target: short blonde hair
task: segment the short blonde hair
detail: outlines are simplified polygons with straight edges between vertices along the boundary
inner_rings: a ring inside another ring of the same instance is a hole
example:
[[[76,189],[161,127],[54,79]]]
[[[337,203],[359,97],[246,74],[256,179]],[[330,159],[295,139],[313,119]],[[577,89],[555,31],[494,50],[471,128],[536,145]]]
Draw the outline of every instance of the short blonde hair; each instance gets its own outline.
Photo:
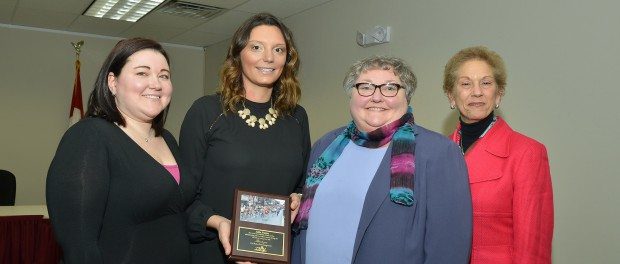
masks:
[[[453,91],[458,76],[457,76],[459,68],[466,62],[473,60],[478,60],[486,62],[491,68],[493,72],[493,76],[497,85],[498,92],[500,95],[504,95],[506,86],[507,74],[503,59],[495,52],[483,46],[476,46],[463,49],[453,55],[447,63],[444,69],[444,80],[443,87],[444,93],[449,94]]]

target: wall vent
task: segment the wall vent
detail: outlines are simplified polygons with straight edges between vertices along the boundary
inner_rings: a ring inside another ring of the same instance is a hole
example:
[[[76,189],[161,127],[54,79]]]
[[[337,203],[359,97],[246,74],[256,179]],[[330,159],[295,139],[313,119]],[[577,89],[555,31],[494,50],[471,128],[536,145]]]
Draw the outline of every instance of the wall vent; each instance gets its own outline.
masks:
[[[208,20],[222,13],[225,9],[218,7],[216,7],[189,2],[172,0],[161,7],[156,11],[159,12],[177,16]]]

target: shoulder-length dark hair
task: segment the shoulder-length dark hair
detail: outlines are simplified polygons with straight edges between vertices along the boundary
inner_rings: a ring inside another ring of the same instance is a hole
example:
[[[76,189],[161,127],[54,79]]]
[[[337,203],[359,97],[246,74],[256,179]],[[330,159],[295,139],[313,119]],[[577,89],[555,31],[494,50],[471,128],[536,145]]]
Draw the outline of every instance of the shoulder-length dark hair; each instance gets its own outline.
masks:
[[[114,96],[110,90],[108,84],[108,76],[111,72],[116,76],[120,75],[122,69],[127,62],[128,57],[141,50],[150,49],[161,53],[165,58],[169,66],[170,64],[169,57],[161,45],[157,42],[149,39],[141,38],[132,38],[119,41],[111,51],[104,62],[99,72],[92,91],[89,97],[88,106],[85,116],[92,117],[99,117],[122,126],[126,124],[124,119],[117,108]],[[169,107],[169,106],[153,119],[152,127],[155,131],[155,135],[158,136],[162,133]]]
[[[242,24],[237,30],[233,36],[227,54],[226,58],[221,70],[219,88],[221,95],[224,112],[229,111],[234,112],[237,105],[244,99],[244,91],[242,79],[242,68],[240,56],[241,51],[246,47],[251,32],[255,27],[263,25],[276,26],[281,32],[284,37],[287,51],[286,62],[282,72],[273,89],[276,94],[274,102],[274,107],[280,112],[284,114],[291,114],[299,101],[301,96],[301,91],[299,82],[296,76],[299,68],[299,62],[297,50],[296,50],[291,31],[276,17],[267,13],[260,13],[251,17]]]

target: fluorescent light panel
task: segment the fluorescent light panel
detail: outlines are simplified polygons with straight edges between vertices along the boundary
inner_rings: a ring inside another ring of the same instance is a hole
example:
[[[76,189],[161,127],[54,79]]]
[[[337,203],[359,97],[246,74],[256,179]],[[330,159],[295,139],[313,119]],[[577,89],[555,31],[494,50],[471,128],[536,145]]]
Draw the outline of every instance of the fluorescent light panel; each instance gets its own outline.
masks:
[[[88,16],[118,20],[122,20],[131,22],[135,22],[166,0],[95,0],[84,13],[84,15]]]

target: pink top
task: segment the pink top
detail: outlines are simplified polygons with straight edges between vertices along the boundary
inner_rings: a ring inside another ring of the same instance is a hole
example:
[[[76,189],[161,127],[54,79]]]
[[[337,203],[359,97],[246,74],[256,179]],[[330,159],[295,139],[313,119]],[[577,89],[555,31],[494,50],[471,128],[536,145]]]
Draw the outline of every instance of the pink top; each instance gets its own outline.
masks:
[[[173,177],[177,183],[178,185],[180,181],[180,172],[178,166],[178,165],[174,164],[176,165],[163,165],[169,172]]]

